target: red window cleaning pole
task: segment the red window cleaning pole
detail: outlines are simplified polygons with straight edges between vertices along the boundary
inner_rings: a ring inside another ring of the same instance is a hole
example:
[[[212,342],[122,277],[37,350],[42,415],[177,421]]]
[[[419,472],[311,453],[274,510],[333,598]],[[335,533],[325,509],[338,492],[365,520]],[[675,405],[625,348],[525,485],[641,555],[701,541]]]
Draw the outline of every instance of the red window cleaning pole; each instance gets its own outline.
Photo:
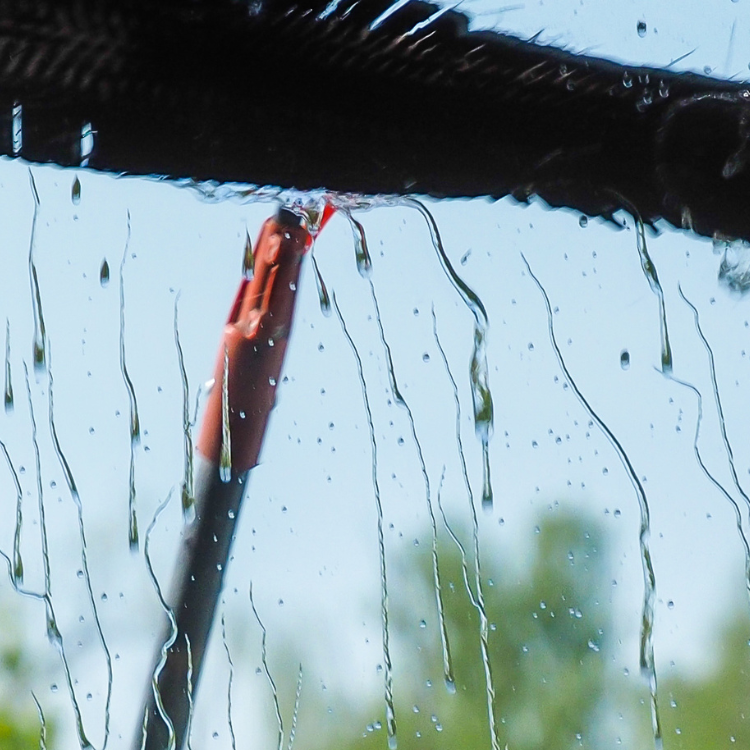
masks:
[[[181,749],[185,743],[191,705],[190,690],[195,691],[228,560],[235,527],[250,470],[257,464],[265,430],[274,401],[293,316],[302,257],[312,244],[313,237],[304,218],[283,207],[263,224],[254,253],[254,276],[242,280],[226,325],[216,364],[214,386],[209,396],[197,446],[203,457],[196,474],[195,517],[186,527],[179,555],[173,591],[167,601],[174,613],[177,634],[168,650],[156,686],[150,681],[144,713],[133,747],[148,750]],[[320,218],[318,232],[334,211],[327,205]],[[167,643],[173,633],[172,628],[160,643]],[[160,649],[157,667],[163,656]]]

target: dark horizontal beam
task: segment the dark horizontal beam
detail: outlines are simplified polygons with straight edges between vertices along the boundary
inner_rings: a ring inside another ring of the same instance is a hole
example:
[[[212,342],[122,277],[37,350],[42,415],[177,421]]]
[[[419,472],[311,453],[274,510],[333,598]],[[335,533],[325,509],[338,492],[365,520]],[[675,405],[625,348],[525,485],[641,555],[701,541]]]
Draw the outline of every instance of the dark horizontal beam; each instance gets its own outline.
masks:
[[[436,17],[437,6],[415,0],[375,26],[374,21],[391,5],[383,0],[343,0],[334,10],[319,0],[106,0],[0,0],[0,153],[68,166],[81,165],[81,129],[89,124],[95,135],[87,165],[105,171],[371,194],[421,193],[436,196],[540,196],[550,204],[608,217],[625,205],[634,207],[647,222],[662,218],[705,235],[719,234],[750,239],[750,148],[750,96],[745,85],[692,74],[620,65],[491,32],[469,32],[467,18],[453,10]]]

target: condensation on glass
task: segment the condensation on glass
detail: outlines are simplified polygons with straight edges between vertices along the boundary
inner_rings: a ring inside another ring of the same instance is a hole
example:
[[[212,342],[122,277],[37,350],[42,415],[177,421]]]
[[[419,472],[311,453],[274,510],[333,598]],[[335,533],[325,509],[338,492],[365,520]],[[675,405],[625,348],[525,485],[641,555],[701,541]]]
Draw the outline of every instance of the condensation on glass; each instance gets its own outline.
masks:
[[[661,225],[656,233],[623,210],[615,223],[515,202],[336,199],[338,209],[304,262],[288,352],[260,464],[251,472],[200,683],[194,683],[188,645],[189,744],[193,747],[678,748],[748,746],[750,452],[748,382],[750,254],[744,244],[705,240]],[[81,170],[71,171],[0,161],[0,303],[5,335],[0,443],[0,661],[0,732],[21,746],[137,748],[144,704],[171,620],[170,589],[181,539],[192,517],[194,441],[208,390],[221,388],[223,409],[232,409],[226,382],[210,383],[222,330],[238,281],[252,275],[252,238],[281,200],[292,201],[316,225],[310,196],[107,177],[84,169],[97,135],[89,122],[80,130]],[[644,12],[627,21],[631,42],[649,44],[661,25]],[[13,107],[13,151],[23,149],[23,111]]]

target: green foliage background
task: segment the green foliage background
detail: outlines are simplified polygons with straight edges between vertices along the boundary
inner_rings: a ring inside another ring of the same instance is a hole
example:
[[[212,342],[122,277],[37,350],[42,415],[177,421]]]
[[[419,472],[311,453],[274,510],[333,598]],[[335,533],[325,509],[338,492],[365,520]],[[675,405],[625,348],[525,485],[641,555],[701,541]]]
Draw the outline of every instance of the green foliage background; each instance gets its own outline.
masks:
[[[612,663],[617,631],[609,598],[610,576],[606,537],[596,523],[586,516],[558,513],[540,522],[536,547],[524,575],[495,582],[484,577],[485,605],[489,620],[489,652],[495,690],[494,705],[500,747],[515,750],[559,750],[615,748],[654,748],[647,685],[637,674],[627,677]],[[392,635],[401,660],[399,681],[395,683],[398,747],[402,750],[491,750],[486,687],[479,637],[479,614],[466,591],[458,548],[444,544],[439,552],[446,620],[455,673],[456,695],[443,688],[441,651],[437,628],[423,628],[404,597],[394,601]],[[665,750],[713,750],[750,747],[750,625],[746,607],[728,615],[725,630],[716,634],[716,664],[708,676],[661,679],[658,691]],[[300,726],[296,747],[310,749],[364,750],[387,747],[383,719],[374,727],[371,717],[384,715],[382,704],[367,705],[328,734]],[[433,590],[432,559],[425,552],[417,564],[410,556],[408,576],[415,578],[413,600],[427,602]],[[469,560],[469,580],[476,599],[472,564]]]
[[[534,550],[524,571],[493,580],[483,575],[490,662],[495,691],[493,703],[500,747],[512,750],[557,750],[653,747],[647,688],[637,675],[626,677],[612,663],[617,630],[608,593],[610,578],[606,536],[590,518],[558,512],[540,522]],[[443,679],[443,659],[437,623],[420,621],[417,611],[436,611],[430,550],[410,554],[408,560],[391,560],[401,594],[392,598],[391,616],[398,746],[402,750],[490,750],[488,699],[480,639],[480,624],[473,561],[469,555],[465,580],[460,550],[447,538],[440,546],[440,572],[448,637],[454,671],[455,694],[446,689]],[[660,680],[659,693],[665,750],[720,750],[750,747],[750,624],[745,607],[728,616],[724,630],[716,634],[714,670],[699,677],[675,677]],[[386,747],[383,700],[357,702],[355,697],[332,723],[322,699],[309,692],[305,694],[295,744],[296,750],[366,750]],[[0,750],[32,750],[40,747],[40,729],[36,715],[7,702],[0,706]],[[0,654],[3,694],[29,698],[29,658],[6,640]],[[288,659],[293,652],[304,661],[306,645],[301,642],[285,645],[289,675],[296,675],[296,663]],[[47,723],[47,747],[55,749],[54,719]]]

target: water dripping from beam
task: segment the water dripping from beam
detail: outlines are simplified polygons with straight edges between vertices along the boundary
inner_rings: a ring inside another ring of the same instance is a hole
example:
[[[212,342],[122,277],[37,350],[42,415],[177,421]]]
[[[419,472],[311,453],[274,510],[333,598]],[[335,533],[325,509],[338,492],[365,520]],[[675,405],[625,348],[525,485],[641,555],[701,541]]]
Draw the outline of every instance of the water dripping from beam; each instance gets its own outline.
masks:
[[[318,265],[313,249],[310,255],[314,270],[321,312],[326,317],[330,317],[331,313],[331,303],[329,294]]]
[[[44,713],[41,705],[34,692],[31,691],[32,698],[35,704],[39,721],[40,727],[39,746],[40,750],[47,750],[47,725]]]
[[[717,379],[714,353],[701,327],[698,310],[686,296],[679,285],[678,290],[681,297],[691,310],[693,314],[696,331],[704,346],[708,356],[709,370],[723,444],[733,483],[737,491],[750,510],[750,497],[741,485],[736,468],[733,451],[726,427],[726,422]],[[746,567],[748,591],[750,596],[750,558],[748,558]],[[740,517],[738,521],[741,535],[747,549],[748,543],[742,530]]]
[[[34,177],[30,168],[29,170],[30,186],[34,203],[34,207],[29,245],[28,263],[34,316],[33,356],[34,370],[44,370],[45,362],[46,330],[42,308],[41,296],[36,265],[34,258],[36,228],[37,224],[40,201]]]
[[[649,255],[646,240],[644,223],[638,212],[633,208],[637,235],[637,247],[642,269],[652,291],[657,297],[659,303],[660,319],[661,363],[662,373],[666,375],[672,372],[673,366],[672,354],[668,331],[664,295],[658,276],[656,268]]]
[[[183,428],[184,450],[184,473],[181,491],[181,495],[183,516],[186,521],[191,521],[194,516],[194,493],[193,474],[194,454],[192,436],[192,424],[190,416],[190,408],[189,385],[184,360],[184,356],[179,334],[178,317],[178,305],[180,294],[178,293],[175,299],[174,312],[174,336],[178,359],[178,363],[181,379],[183,402]]]
[[[639,542],[644,588],[641,617],[639,658],[641,671],[646,677],[649,691],[653,738],[656,750],[662,750],[663,743],[660,716],[657,698],[657,678],[654,657],[653,632],[654,618],[654,605],[656,593],[656,582],[650,550],[650,510],[645,490],[627,454],[612,431],[593,409],[579,388],[568,369],[558,344],[554,330],[552,307],[546,291],[532,270],[525,256],[520,254],[528,273],[542,295],[546,307],[550,340],[559,365],[567,381],[580,403],[608,440],[617,454],[630,479],[638,499],[640,515]]]
[[[157,508],[146,531],[144,543],[144,556],[148,574],[162,610],[166,615],[170,624],[170,632],[160,647],[160,657],[152,675],[151,684],[155,703],[159,716],[167,728],[168,732],[168,746],[165,750],[176,750],[175,746],[176,742],[174,726],[164,707],[158,682],[161,674],[167,662],[168,653],[178,638],[178,629],[176,619],[173,611],[166,602],[159,582],[154,570],[150,554],[150,541],[151,535],[162,512],[166,509],[173,495],[174,489],[173,487]],[[149,710],[148,705],[145,710],[142,728],[142,746],[145,747],[148,728]]]
[[[465,550],[448,523],[438,493],[438,503],[446,529],[461,553],[465,586],[471,602],[479,614],[479,635],[484,673],[489,727],[492,750],[500,750],[495,709],[495,689],[489,650],[489,622],[484,599],[482,578],[478,520],[461,437],[461,411],[458,387],[438,335],[436,318],[433,306],[432,313],[434,337],[453,390],[456,416],[456,443],[471,516],[476,595],[474,595],[469,584]]]
[[[270,671],[267,659],[267,632],[258,612],[254,601],[251,582],[249,589],[249,597],[253,613],[258,624],[261,629],[261,660],[266,677],[271,690],[278,730],[278,739],[277,750],[283,750],[284,738],[284,733],[283,720],[281,714],[277,688]]]
[[[234,665],[226,638],[225,614],[222,610],[221,621],[221,629],[222,641],[225,651],[229,668],[229,672],[227,688],[227,718],[230,735],[232,750],[236,750],[236,739],[232,715],[232,691],[234,675]]]
[[[20,103],[15,102],[12,108],[11,114],[12,128],[12,150],[13,156],[19,156],[23,147],[23,108]]]
[[[333,305],[345,337],[354,355],[357,367],[368,425],[371,449],[371,480],[376,504],[378,545],[380,568],[381,592],[382,643],[384,666],[386,717],[386,724],[389,750],[396,750],[397,746],[396,721],[393,694],[392,667],[389,640],[390,639],[387,579],[383,525],[383,511],[377,474],[377,445],[372,414],[368,396],[362,361],[355,344],[348,331],[334,294]]]
[[[690,308],[693,313],[695,328],[707,352],[709,363],[709,369],[722,438],[733,482],[737,490],[750,508],[750,498],[741,486],[735,464],[733,450],[727,433],[725,416],[719,390],[716,370],[714,353],[701,327],[699,314],[697,308],[688,300],[680,286],[678,290],[683,300]]]
[[[446,624],[439,565],[437,538],[437,525],[431,497],[431,486],[421,445],[417,435],[414,417],[411,409],[398,387],[391,350],[386,338],[374,285],[371,277],[372,265],[367,245],[364,228],[347,210],[346,215],[352,224],[357,266],[360,273],[368,282],[380,337],[386,358],[388,375],[392,394],[396,404],[406,411],[414,443],[416,448],[425,490],[425,496],[431,528],[433,581],[439,625],[443,660],[444,682],[449,693],[454,694],[456,690],[449,641]]]
[[[105,638],[92,586],[88,562],[88,551],[84,523],[82,502],[69,464],[63,452],[57,433],[54,418],[54,408],[52,362],[51,347],[48,352],[49,356],[48,371],[49,427],[54,450],[66,481],[70,495],[76,507],[81,553],[82,570],[98,638],[105,656],[107,675],[107,687],[105,705],[103,750],[105,750],[109,739],[110,727],[110,714],[113,685],[113,672],[111,654]]]
[[[288,745],[286,750],[293,750],[294,741],[295,741],[298,718],[303,676],[303,668],[302,663],[299,663],[298,675],[293,712]]]
[[[5,358],[4,408],[6,413],[12,412],[14,408],[14,399],[12,383],[10,357],[11,350],[10,347],[10,323],[8,318],[6,318],[6,335]]]
[[[74,713],[78,740],[82,750],[94,749],[86,735],[79,704],[74,687],[74,683],[68,662],[62,635],[59,629],[54,610],[52,599],[51,576],[47,530],[39,446],[37,435],[37,426],[33,406],[28,369],[24,361],[24,370],[32,433],[32,443],[34,452],[37,483],[37,488],[39,520],[44,578],[44,593],[41,598],[45,601],[46,615],[46,626],[48,639],[55,645],[60,655],[70,698]],[[38,597],[32,594],[34,598]]]
[[[71,200],[74,205],[79,205],[81,200],[81,183],[79,177],[76,175],[71,187]]]
[[[669,375],[672,381],[692,391],[697,399],[697,417],[693,443],[693,447],[697,462],[706,477],[731,505],[734,511],[736,526],[743,548],[745,559],[745,580],[746,590],[750,602],[750,545],[742,525],[742,517],[739,505],[723,485],[711,473],[703,460],[699,447],[700,428],[702,424],[703,408],[703,398],[701,392],[693,384],[679,379],[673,375]]]
[[[475,431],[482,444],[483,472],[482,506],[486,510],[491,510],[493,502],[493,495],[490,472],[489,449],[489,441],[492,435],[494,414],[492,395],[490,390],[486,350],[486,339],[489,325],[486,310],[481,300],[456,272],[445,251],[436,221],[424,204],[416,199],[408,197],[401,200],[401,204],[417,209],[421,213],[428,225],[432,243],[446,275],[475,318],[474,341],[470,366],[470,377],[474,416]]]
[[[135,452],[136,446],[140,441],[140,426],[137,403],[134,387],[126,365],[125,336],[125,304],[124,281],[124,269],[131,238],[131,226],[130,211],[127,215],[127,236],[119,269],[120,293],[120,366],[123,379],[128,393],[130,408],[130,455],[129,478],[129,501],[128,505],[129,525],[128,537],[131,550],[137,549],[139,541],[136,507],[135,476]]]

